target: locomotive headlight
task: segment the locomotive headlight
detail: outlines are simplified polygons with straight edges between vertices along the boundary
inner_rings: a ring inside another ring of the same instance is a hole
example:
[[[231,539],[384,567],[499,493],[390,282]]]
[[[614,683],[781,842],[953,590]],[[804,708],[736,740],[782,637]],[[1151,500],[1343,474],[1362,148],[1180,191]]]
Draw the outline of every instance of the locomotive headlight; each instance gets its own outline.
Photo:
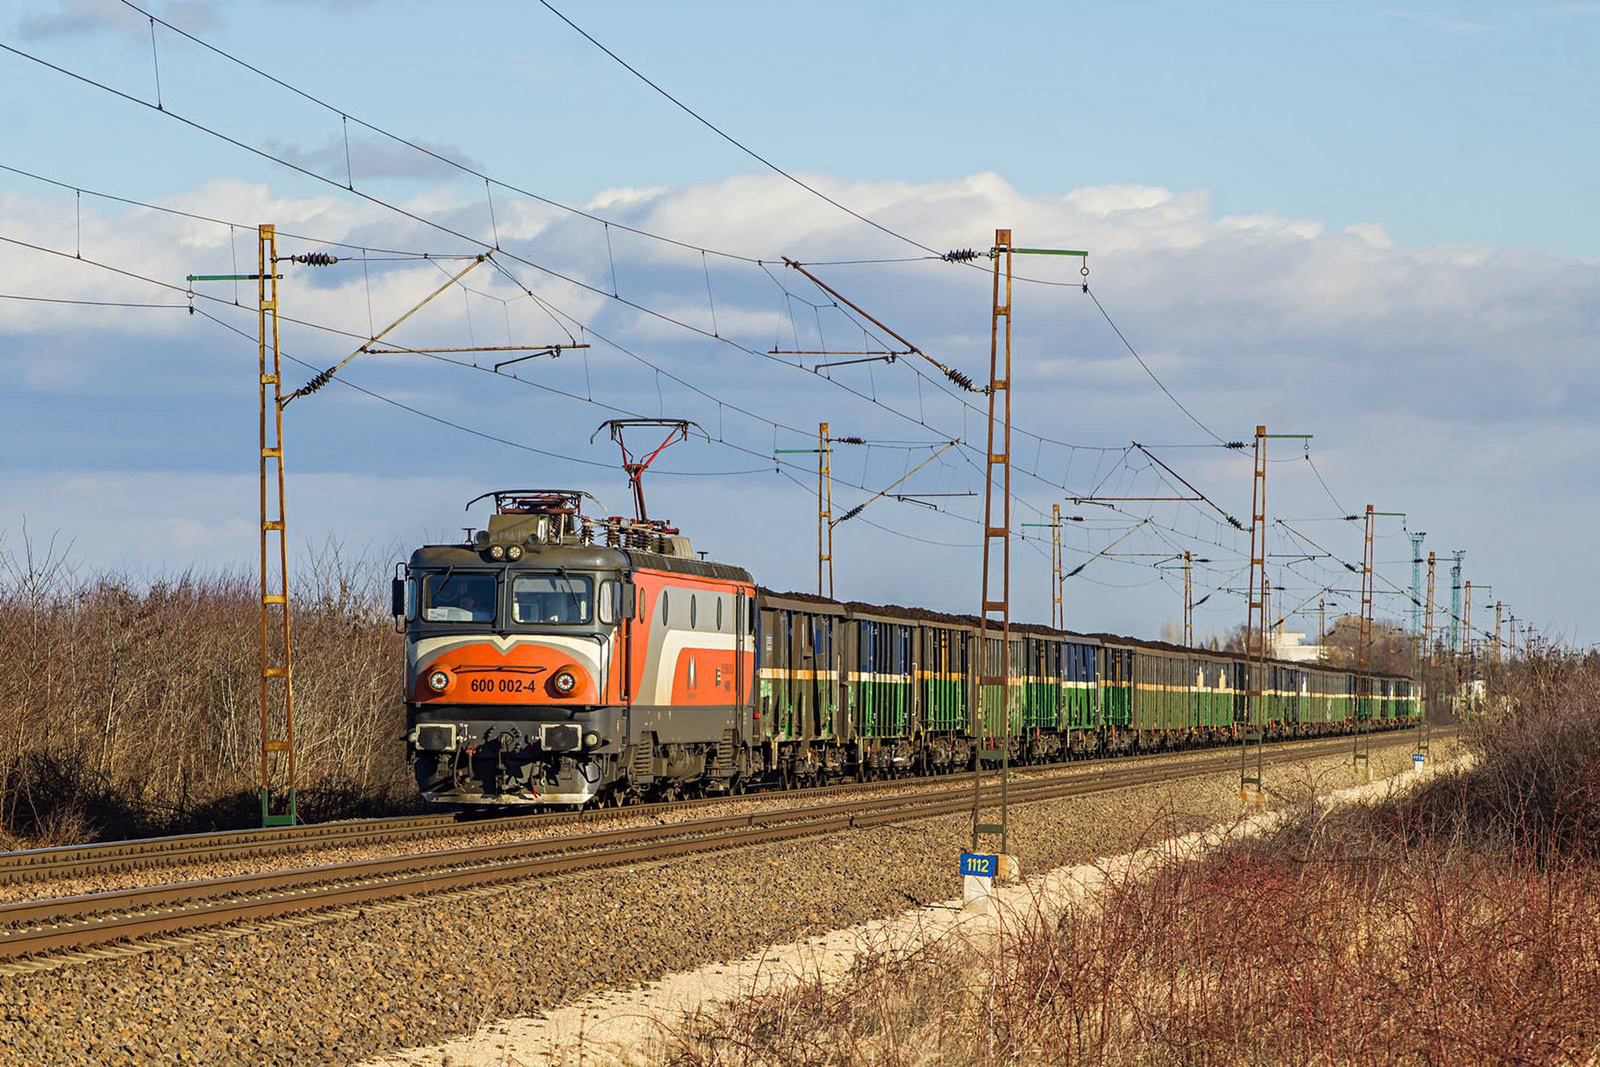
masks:
[[[577,683],[575,675],[569,670],[563,669],[553,676],[552,685],[560,695],[567,695],[573,692]]]
[[[504,546],[499,544],[495,544],[490,547],[489,552],[491,559],[498,561],[505,559],[507,554]]]
[[[436,692],[443,693],[449,686],[451,682],[450,675],[442,670],[437,670],[428,675],[427,682],[430,688]]]
[[[506,555],[507,559],[513,562],[520,560],[524,554],[524,550],[521,545],[513,544],[506,549]]]

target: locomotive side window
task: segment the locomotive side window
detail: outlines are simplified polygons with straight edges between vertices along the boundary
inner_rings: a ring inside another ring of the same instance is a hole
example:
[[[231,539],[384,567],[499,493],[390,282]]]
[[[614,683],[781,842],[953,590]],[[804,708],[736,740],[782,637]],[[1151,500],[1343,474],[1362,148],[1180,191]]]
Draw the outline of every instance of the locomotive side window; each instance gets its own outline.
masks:
[[[598,604],[599,622],[609,625],[618,621],[621,613],[621,584],[613,580],[606,580],[601,583]]]
[[[689,628],[694,630],[697,620],[697,604],[695,595],[691,594],[689,613]]]
[[[512,620],[520,624],[549,624],[569,625],[589,623],[593,598],[593,583],[591,578],[581,575],[521,575],[514,578],[512,588]]]
[[[456,622],[493,623],[496,616],[496,579],[493,575],[452,572],[448,571],[442,574],[431,574],[424,577],[423,592],[424,603],[423,620],[427,622]]]
[[[719,595],[716,599],[716,608],[715,627],[717,631],[721,631],[723,627],[723,600]]]

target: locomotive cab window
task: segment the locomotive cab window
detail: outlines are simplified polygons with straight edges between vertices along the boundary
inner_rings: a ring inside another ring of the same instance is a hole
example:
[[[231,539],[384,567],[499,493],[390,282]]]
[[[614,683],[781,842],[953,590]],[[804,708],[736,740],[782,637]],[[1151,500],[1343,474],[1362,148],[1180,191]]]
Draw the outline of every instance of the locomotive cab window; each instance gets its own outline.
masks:
[[[601,582],[598,605],[599,622],[609,625],[616,623],[622,616],[622,584],[613,580],[607,580]]]
[[[593,584],[591,577],[579,575],[541,574],[515,576],[512,585],[512,618],[515,623],[527,625],[553,624],[560,625],[575,625],[589,623],[592,614]]]
[[[495,576],[491,574],[448,572],[428,575],[423,580],[423,622],[493,623],[496,617],[497,584]]]

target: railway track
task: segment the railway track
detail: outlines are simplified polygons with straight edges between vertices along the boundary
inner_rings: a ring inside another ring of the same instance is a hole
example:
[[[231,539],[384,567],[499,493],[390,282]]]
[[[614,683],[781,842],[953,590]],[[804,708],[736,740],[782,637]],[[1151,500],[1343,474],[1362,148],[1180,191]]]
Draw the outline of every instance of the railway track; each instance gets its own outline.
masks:
[[[247,860],[323,848],[368,846],[397,841],[418,841],[502,828],[574,825],[617,816],[619,809],[591,809],[574,812],[555,812],[489,817],[469,817],[450,812],[271,828],[197,833],[0,853],[0,885],[13,885],[204,862]],[[784,793],[754,793],[749,796],[802,799],[850,793],[869,793],[936,782],[929,778],[903,778],[817,786]],[[727,802],[729,796],[720,796],[632,805],[622,810],[631,818]],[[1101,766],[1112,767],[1163,758],[1147,753],[1098,761]],[[1315,745],[1326,739],[1273,742],[1272,747]],[[1023,768],[1029,771],[1048,771],[1056,767],[1082,768],[1081,763]],[[1207,750],[1195,749],[1180,754],[1195,757]]]
[[[973,800],[970,783],[953,782],[943,788],[887,798],[873,790],[854,787],[845,799],[827,803],[464,848],[93,893],[0,905],[0,961],[103,944],[428,893],[718,852],[854,828],[866,828],[968,811]],[[1097,768],[1093,773],[1025,779],[1011,784],[1011,797],[1016,804],[1085,795],[1231,770],[1238,766],[1237,750],[1223,750],[1179,765],[1145,760]],[[1347,752],[1350,740],[1341,738],[1275,747],[1268,756],[1271,763]]]

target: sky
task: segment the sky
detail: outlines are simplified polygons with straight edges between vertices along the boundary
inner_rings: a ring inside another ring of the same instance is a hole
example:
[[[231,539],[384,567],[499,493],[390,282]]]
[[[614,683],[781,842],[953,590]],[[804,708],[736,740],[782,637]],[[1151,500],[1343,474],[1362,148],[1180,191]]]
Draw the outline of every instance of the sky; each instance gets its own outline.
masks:
[[[1017,257],[1015,301],[1014,584],[1019,618],[1049,618],[1047,515],[1061,502],[1067,521],[1068,625],[1154,636],[1182,614],[1181,551],[1195,555],[1196,633],[1219,633],[1243,621],[1244,538],[1224,517],[1250,518],[1251,456],[1227,447],[1267,424],[1272,441],[1268,480],[1275,610],[1354,611],[1364,506],[1406,514],[1376,519],[1377,614],[1408,620],[1412,532],[1425,531],[1447,602],[1450,552],[1463,549],[1478,627],[1494,604],[1577,644],[1600,640],[1588,532],[1597,520],[1594,354],[1600,303],[1594,114],[1600,3],[991,5],[921,4],[556,3],[575,24],[803,187],[707,129],[540,5],[174,0],[145,10],[288,85],[277,84],[172,31],[116,0],[10,4],[0,28],[4,144],[0,175],[1,550],[58,545],[84,574],[113,569],[142,581],[188,569],[248,565],[256,550],[253,294],[230,283],[197,283],[192,314],[184,276],[253,270],[256,223],[277,224],[283,253],[333,250],[340,265],[285,269],[283,342],[293,383],[336,361],[491,245],[500,250],[392,335],[408,346],[590,344],[493,372],[496,356],[366,356],[287,411],[290,528],[300,559],[333,542],[383,564],[483,518],[461,507],[485,489],[524,484],[581,487],[621,514],[628,494],[600,421],[625,414],[692,418],[706,433],[666,454],[648,485],[652,505],[714,557],[741,563],[774,588],[815,588],[815,458],[816,423],[872,442],[834,451],[840,512],[930,460],[895,491],[835,530],[838,592],[845,597],[971,611],[976,598],[984,403],[914,356],[820,370],[811,352],[883,347],[782,258],[793,257],[928,354],[981,380],[989,348],[989,263],[945,264],[926,249],[988,248],[1000,226],[1020,245],[1087,249],[1091,298],[1072,258]],[[1138,440],[1206,499],[1099,506],[1073,497],[1189,495],[1131,443]],[[184,219],[98,193],[205,216]]]

